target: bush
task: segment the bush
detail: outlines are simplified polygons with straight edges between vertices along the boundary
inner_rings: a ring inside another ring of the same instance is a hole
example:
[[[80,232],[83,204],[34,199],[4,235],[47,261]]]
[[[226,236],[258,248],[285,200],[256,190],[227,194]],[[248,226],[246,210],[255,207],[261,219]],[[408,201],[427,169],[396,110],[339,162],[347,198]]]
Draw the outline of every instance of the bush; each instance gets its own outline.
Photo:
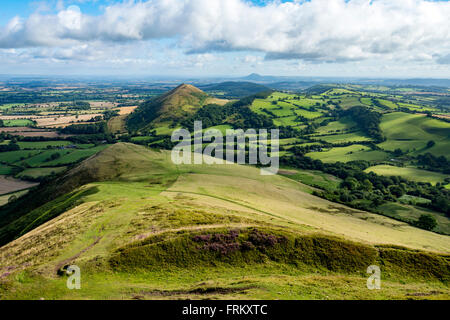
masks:
[[[419,218],[417,222],[416,221],[416,226],[423,229],[430,231],[434,229],[437,225],[437,221],[436,221],[435,217],[429,214],[422,214]]]

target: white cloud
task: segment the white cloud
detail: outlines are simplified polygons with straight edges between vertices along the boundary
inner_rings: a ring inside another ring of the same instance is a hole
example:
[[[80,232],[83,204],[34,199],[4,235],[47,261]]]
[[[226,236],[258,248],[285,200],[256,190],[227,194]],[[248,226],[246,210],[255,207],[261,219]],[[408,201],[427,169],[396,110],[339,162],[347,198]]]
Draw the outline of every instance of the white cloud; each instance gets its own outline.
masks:
[[[94,43],[107,46],[112,43],[126,44],[161,39],[173,39],[184,52],[196,54],[206,54],[214,52],[242,51],[264,53],[266,60],[293,59],[316,63],[367,60],[436,62],[443,64],[447,63],[450,50],[450,2],[434,2],[422,0],[319,0],[286,2],[269,2],[264,6],[256,6],[244,0],[154,0],[143,2],[128,1],[108,6],[100,16],[83,15],[75,5],[62,10],[56,15],[36,13],[26,19],[14,18],[0,30],[0,48],[57,48],[69,50]],[[247,63],[258,64],[260,58],[251,62],[251,55]],[[199,61],[197,65],[204,65],[208,61]]]
[[[81,28],[82,14],[80,9],[78,6],[72,5],[67,8],[67,10],[64,10],[58,13],[58,20],[59,24],[69,30],[80,30]]]

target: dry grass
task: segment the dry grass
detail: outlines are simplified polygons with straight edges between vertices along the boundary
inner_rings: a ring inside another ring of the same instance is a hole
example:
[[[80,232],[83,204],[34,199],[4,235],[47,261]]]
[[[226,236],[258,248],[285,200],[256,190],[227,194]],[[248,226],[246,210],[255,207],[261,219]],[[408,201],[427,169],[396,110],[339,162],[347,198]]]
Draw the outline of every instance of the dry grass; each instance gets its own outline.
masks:
[[[97,116],[101,116],[103,115],[98,113],[96,114],[85,114],[77,116],[69,116],[47,117],[41,117],[34,119],[37,123],[38,126],[43,127],[62,127],[67,126],[74,123],[83,122],[87,121]]]
[[[119,115],[127,115],[133,112],[137,107],[138,106],[129,106],[125,107],[121,107],[119,110]]]
[[[106,101],[89,101],[91,108],[100,109],[112,109],[116,107],[117,107],[118,103]]]
[[[213,104],[224,105],[229,102],[230,102],[230,100],[224,99],[215,98],[213,97],[209,97],[211,98],[207,98],[205,102],[205,105],[209,104]]]
[[[2,127],[1,129],[0,127],[0,132],[5,132],[9,134],[14,135],[28,137],[36,137],[40,136],[48,138],[63,138],[69,136],[67,135],[62,135],[56,132],[57,131],[52,131],[34,128],[22,127]]]
[[[119,133],[125,133],[127,132],[126,125],[126,119],[127,115],[125,114],[126,115],[122,115],[115,117],[114,117],[108,121],[108,131],[114,134]]]
[[[67,126],[71,124],[81,122],[85,122],[96,116],[103,116],[99,113],[93,113],[91,114],[81,114],[77,116],[75,115],[66,116],[62,115],[52,116],[0,116],[0,119],[5,120],[26,119],[30,119],[36,122],[38,127],[54,128]]]
[[[24,127],[1,127],[0,130],[0,132],[14,133],[15,132],[43,132],[41,129]]]

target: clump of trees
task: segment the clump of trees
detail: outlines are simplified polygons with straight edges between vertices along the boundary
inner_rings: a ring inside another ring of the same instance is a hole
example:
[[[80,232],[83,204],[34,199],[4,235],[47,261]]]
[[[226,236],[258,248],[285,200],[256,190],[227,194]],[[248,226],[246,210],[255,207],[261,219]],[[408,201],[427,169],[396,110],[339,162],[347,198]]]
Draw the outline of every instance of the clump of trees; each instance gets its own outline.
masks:
[[[442,156],[437,157],[430,153],[427,153],[422,155],[418,155],[417,160],[417,164],[427,170],[439,172],[441,172],[445,174],[450,174],[450,162],[446,157]]]
[[[6,144],[0,145],[0,152],[16,151],[20,150],[20,146],[15,142],[11,140],[8,144]]]
[[[436,218],[429,214],[424,214],[419,217],[419,219],[415,222],[415,226],[426,230],[431,231],[437,226],[437,223]]]
[[[59,107],[65,107],[72,110],[90,110],[91,106],[89,102],[81,101],[75,101],[69,104],[65,103],[61,103],[60,102]]]
[[[49,158],[48,158],[44,161],[48,162],[58,159],[61,157],[61,154],[57,152],[53,153],[52,153]]]
[[[217,125],[226,124],[232,125],[232,126],[244,129],[253,128],[257,129],[260,128],[274,128],[273,121],[267,116],[253,112],[249,107],[255,99],[259,98],[263,99],[268,97],[273,92],[269,91],[256,94],[242,99],[238,101],[229,103],[224,106],[220,106],[216,104],[209,104],[200,109],[192,116],[182,122],[181,124],[192,131],[194,125],[194,121],[202,121],[205,128]]]
[[[106,122],[107,121],[114,117],[119,116],[119,114],[117,110],[108,110],[103,113],[103,118]]]
[[[93,134],[106,133],[107,131],[107,127],[106,122],[103,121],[101,122],[90,124],[74,124],[61,129],[60,130],[61,133],[66,134]]]
[[[373,138],[377,143],[384,141],[386,139],[382,132],[380,127],[381,119],[382,115],[378,112],[374,111],[367,107],[361,106],[356,106],[354,107],[342,112],[342,116],[349,116],[357,123],[361,130],[365,132],[369,136]]]

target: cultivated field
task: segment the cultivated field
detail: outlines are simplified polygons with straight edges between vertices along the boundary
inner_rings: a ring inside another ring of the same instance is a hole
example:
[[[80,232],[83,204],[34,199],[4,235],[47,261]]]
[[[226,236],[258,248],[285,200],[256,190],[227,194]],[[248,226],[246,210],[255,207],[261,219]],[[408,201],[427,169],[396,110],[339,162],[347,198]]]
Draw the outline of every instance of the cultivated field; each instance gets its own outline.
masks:
[[[365,170],[368,172],[373,172],[380,175],[389,176],[400,176],[407,179],[412,181],[423,182],[428,182],[433,184],[440,183],[444,182],[446,179],[450,179],[450,175],[447,175],[435,172],[428,171],[409,167],[398,167],[386,165],[376,165]]]
[[[7,194],[26,189],[28,189],[38,184],[32,183],[15,179],[14,179],[10,177],[2,176],[0,174],[0,195]]]

